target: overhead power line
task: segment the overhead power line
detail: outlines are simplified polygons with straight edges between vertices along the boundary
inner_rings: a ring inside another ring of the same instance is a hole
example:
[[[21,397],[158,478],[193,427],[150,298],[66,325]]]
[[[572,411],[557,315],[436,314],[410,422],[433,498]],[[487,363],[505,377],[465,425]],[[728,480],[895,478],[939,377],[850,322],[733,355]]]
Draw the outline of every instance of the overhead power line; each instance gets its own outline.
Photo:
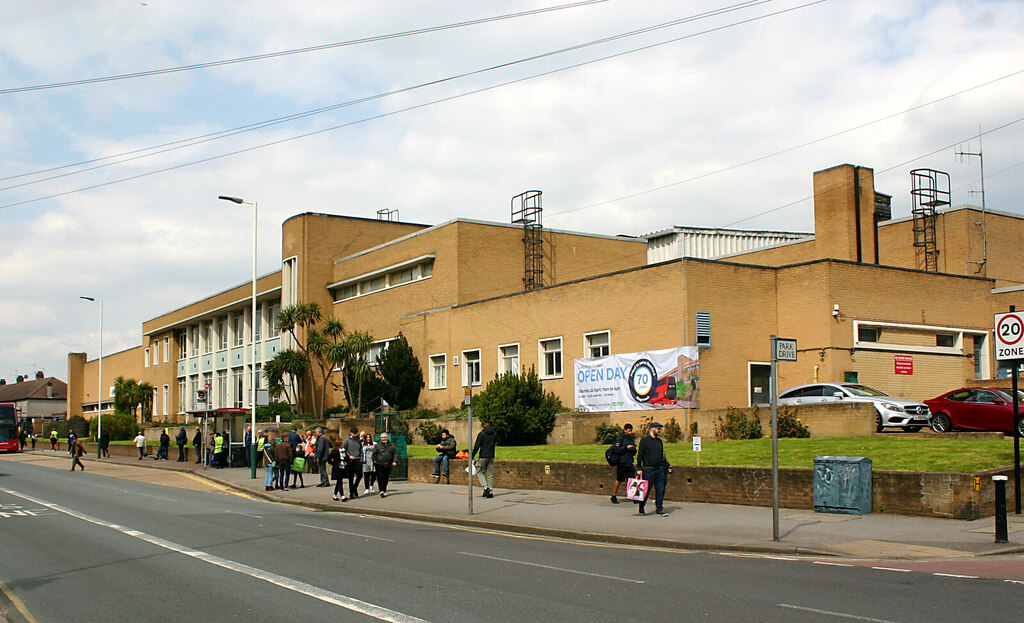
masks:
[[[388,40],[404,37],[430,33],[510,19],[607,2],[609,0],[584,0],[578,2],[496,16],[381,35],[346,41],[235,58],[153,70],[45,84],[0,89],[0,95],[59,88],[146,77],[270,59]]]
[[[740,3],[634,30],[496,65],[378,94],[217,132],[72,164],[1,178],[0,181],[4,181],[102,162],[108,160],[114,161],[70,172],[3,187],[0,191],[23,187],[91,171],[213,141],[362,103],[497,70],[594,46],[752,7],[767,3],[773,0],[746,0]],[[554,71],[560,71],[677,41],[724,28],[720,27],[699,33],[562,68]],[[779,14],[775,13],[735,23],[727,26],[737,25]],[[523,79],[528,79],[556,72],[546,72]],[[304,134],[293,138],[302,138],[311,134]],[[826,1],[818,0],[805,6]],[[496,85],[503,86],[522,80]],[[480,91],[471,91],[461,95],[467,95]],[[347,124],[327,129],[338,129]],[[379,118],[373,117],[361,121]]]

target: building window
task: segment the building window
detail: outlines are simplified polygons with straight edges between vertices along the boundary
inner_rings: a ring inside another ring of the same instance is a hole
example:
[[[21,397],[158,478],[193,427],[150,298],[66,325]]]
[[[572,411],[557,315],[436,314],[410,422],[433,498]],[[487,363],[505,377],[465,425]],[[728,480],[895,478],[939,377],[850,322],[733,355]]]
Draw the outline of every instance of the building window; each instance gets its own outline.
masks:
[[[215,391],[215,403],[220,408],[227,407],[228,403],[227,384],[227,370],[218,370]]]
[[[365,361],[373,366],[377,365],[380,358],[387,349],[389,345],[394,339],[384,340],[372,343],[365,356]]]
[[[463,351],[462,355],[464,364],[463,371],[463,386],[476,386],[481,385],[481,372],[480,349],[469,351]]]
[[[178,380],[178,413],[185,413],[187,406],[187,396],[186,379],[182,378]]]
[[[863,342],[871,342],[875,343],[879,342],[879,329],[875,327],[858,326],[858,341]]]
[[[430,389],[446,389],[446,364],[447,354],[442,354],[432,355],[429,357],[430,365]]]
[[[188,353],[187,348],[187,331],[182,331],[178,334],[179,354],[179,359],[183,359],[187,358]]]
[[[605,357],[610,355],[610,332],[604,331],[584,335],[585,347],[585,351],[588,357]]]
[[[243,408],[244,382],[243,368],[238,368],[232,369],[232,388],[234,396],[234,402],[233,406],[236,408]]]
[[[270,318],[269,320],[271,329],[270,336],[271,338],[278,337],[280,333],[280,328],[278,319],[278,315],[281,307],[279,303],[276,303],[270,306]]]
[[[218,350],[224,350],[228,348],[227,316],[223,316],[217,319],[217,328]]]
[[[517,376],[520,372],[519,349],[519,344],[511,344],[499,346],[499,370],[501,374],[511,373]]]
[[[189,328],[189,351],[192,356],[198,356],[199,352],[199,325],[194,325]]]
[[[166,363],[169,361],[170,352],[170,348],[169,337],[164,337],[163,342],[164,342],[163,355],[163,362]]]
[[[402,264],[344,282],[339,282],[328,287],[333,291],[335,302],[353,298],[429,278],[432,273],[433,257],[414,259]]]
[[[953,347],[955,342],[955,337],[950,334],[936,334],[936,347]]]
[[[198,376],[192,376],[189,380],[190,389],[188,397],[188,404],[190,409],[196,409],[197,396],[199,389],[199,381]]]
[[[257,390],[262,388],[262,363],[257,363],[255,367],[255,387]]]
[[[696,345],[699,347],[710,347],[711,343],[710,312],[696,311]]]
[[[163,387],[163,398],[162,403],[163,409],[163,413],[170,415],[169,407],[170,403],[169,389],[169,385],[165,384]]]
[[[233,318],[234,346],[242,346],[244,343],[244,313],[236,313]]]
[[[144,352],[144,367],[147,367],[146,368],[150,367],[150,357],[151,353],[149,348],[146,348]]]
[[[202,342],[203,340],[203,353],[209,353],[213,352],[214,342],[213,329],[213,325],[212,321],[203,323],[202,333],[203,335]]]
[[[540,358],[542,369],[542,378],[560,378],[562,374],[562,342],[561,338],[554,338],[539,341]]]
[[[160,344],[159,340],[152,341],[152,350],[153,354],[152,358],[152,362],[154,366],[158,364],[160,360]]]
[[[257,311],[256,316],[254,320],[255,324],[255,341],[262,341],[262,332],[263,316],[264,306],[260,305],[262,306],[257,307]]]

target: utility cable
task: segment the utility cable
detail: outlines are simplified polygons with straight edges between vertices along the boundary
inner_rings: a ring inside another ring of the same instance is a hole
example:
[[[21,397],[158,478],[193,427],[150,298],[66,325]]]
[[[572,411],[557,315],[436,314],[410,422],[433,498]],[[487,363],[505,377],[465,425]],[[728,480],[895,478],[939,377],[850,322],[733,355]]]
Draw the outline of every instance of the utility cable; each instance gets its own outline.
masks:
[[[608,37],[603,38],[472,71],[336,104],[212,133],[71,164],[0,178],[4,181],[56,171],[121,158],[112,162],[18,184],[0,187],[0,191],[8,190],[74,175],[184,148],[292,121],[303,118],[424,88],[540,59],[666,28],[763,4],[774,0],[747,0],[737,4]]]
[[[346,41],[235,58],[160,69],[46,84],[0,89],[0,95],[84,85],[159,75],[248,62],[351,46],[471,26],[583,6],[606,2],[609,0],[584,0],[579,2],[460,22]]]

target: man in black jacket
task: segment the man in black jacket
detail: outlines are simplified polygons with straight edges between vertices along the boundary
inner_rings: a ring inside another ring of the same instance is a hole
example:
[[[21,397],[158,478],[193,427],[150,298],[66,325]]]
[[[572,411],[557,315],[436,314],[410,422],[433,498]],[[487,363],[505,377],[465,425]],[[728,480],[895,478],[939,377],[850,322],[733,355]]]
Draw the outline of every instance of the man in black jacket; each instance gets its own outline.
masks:
[[[316,436],[316,440],[314,448],[314,455],[320,478],[320,483],[317,487],[330,487],[330,481],[327,474],[327,459],[330,452],[328,438],[324,433],[323,429],[318,427],[315,432]]]
[[[472,451],[472,458],[476,458],[479,452],[479,460],[475,462],[475,466],[479,480],[484,489],[482,497],[493,498],[494,462],[497,433],[492,427],[490,421],[484,421],[482,430],[478,435]]]
[[[617,438],[613,446],[612,451],[613,455],[617,457],[616,472],[616,479],[610,501],[614,504],[618,504],[617,495],[620,485],[628,480],[635,472],[634,468],[633,457],[637,452],[633,435],[633,428],[631,424],[626,423]]]
[[[176,444],[178,446],[179,454],[176,462],[185,462],[185,447],[188,441],[187,433],[183,427],[181,427],[175,438]]]
[[[649,433],[639,444],[637,456],[637,467],[642,470],[642,477],[649,482],[649,486],[655,490],[656,514],[660,516],[666,515],[663,505],[667,476],[672,470],[665,454],[663,443],[660,437],[664,425],[658,422],[653,422],[650,426]],[[644,515],[647,498],[639,504],[639,514]],[[647,497],[651,494],[649,488]]]
[[[457,451],[456,446],[457,446],[455,438],[451,435],[447,429],[443,429],[441,435],[441,441],[436,447],[439,454],[433,459],[434,469],[432,476],[440,479],[441,473],[441,466],[443,463],[443,476],[449,477],[449,462],[455,455]]]

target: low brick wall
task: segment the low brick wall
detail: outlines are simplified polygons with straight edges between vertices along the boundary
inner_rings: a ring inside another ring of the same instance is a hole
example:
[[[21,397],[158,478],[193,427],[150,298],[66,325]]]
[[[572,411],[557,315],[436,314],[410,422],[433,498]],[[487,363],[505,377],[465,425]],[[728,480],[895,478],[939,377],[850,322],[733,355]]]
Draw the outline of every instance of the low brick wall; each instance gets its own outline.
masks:
[[[1013,486],[1012,468],[971,474],[873,471],[873,512],[973,520],[994,515],[994,488],[990,476],[1000,473],[1009,476],[1008,495],[1012,496]],[[684,466],[673,469],[665,495],[669,500],[767,506],[772,506],[771,469],[758,467],[706,467]],[[608,496],[614,484],[614,473],[609,466],[593,463],[583,463],[498,460],[495,470],[495,487],[511,489],[540,489]],[[813,468],[779,468],[780,507],[813,510]],[[411,458],[409,462],[409,480],[432,483],[432,460],[428,458]],[[451,467],[452,481],[465,482],[466,460],[453,460]],[[981,489],[975,492],[975,477]]]

